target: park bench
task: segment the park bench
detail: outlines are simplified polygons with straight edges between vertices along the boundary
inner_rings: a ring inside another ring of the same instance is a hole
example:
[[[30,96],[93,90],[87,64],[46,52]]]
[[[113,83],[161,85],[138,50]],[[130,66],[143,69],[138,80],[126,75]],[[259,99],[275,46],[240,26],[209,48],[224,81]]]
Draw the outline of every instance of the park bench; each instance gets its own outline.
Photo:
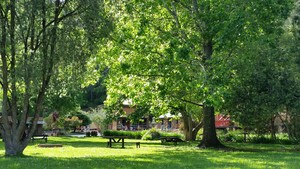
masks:
[[[177,145],[178,142],[185,142],[183,140],[178,137],[174,136],[168,136],[164,137],[160,137],[162,145],[163,144],[167,142],[173,142],[175,146],[176,145]]]
[[[35,140],[45,140],[46,143],[47,141],[47,139],[48,135],[44,135],[46,134],[42,135],[33,135],[31,139],[33,143],[34,141]]]

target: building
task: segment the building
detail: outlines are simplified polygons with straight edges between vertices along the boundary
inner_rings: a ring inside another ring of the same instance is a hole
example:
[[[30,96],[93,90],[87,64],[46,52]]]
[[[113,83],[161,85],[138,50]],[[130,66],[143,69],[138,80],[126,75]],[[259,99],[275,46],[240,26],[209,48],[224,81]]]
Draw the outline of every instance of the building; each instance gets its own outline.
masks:
[[[135,112],[135,108],[130,106],[132,102],[128,101],[124,101],[126,102],[123,102],[123,110],[126,114],[120,117],[115,121],[112,121],[112,123],[108,125],[108,129],[111,130],[143,130],[155,127],[157,129],[159,129],[167,131],[178,131],[182,125],[182,123],[181,114],[177,115],[172,115],[170,112],[166,114],[162,115],[159,116],[158,119],[155,119],[151,116],[146,117],[142,117],[138,123],[131,123],[129,119],[127,117],[131,114]],[[235,126],[233,122],[231,121],[229,116],[227,115],[217,114],[219,115],[215,115],[215,125],[216,129],[235,129],[240,127]]]
[[[236,126],[231,120],[229,115],[218,114],[216,115],[215,116],[215,125],[216,129],[224,129],[222,130],[229,129],[237,129],[241,127]]]
[[[158,129],[169,131],[179,130],[181,123],[181,114],[177,115],[173,115],[170,113],[169,113],[159,116],[159,122],[156,123],[155,127]]]
[[[148,129],[152,127],[152,118],[151,116],[143,117],[136,123],[132,123],[127,117],[131,114],[135,112],[135,108],[131,107],[130,106],[130,101],[129,103],[128,101],[123,103],[123,110],[125,113],[125,115],[123,115],[116,120],[114,121],[112,121],[112,123],[108,125],[108,129],[111,130],[143,130]]]

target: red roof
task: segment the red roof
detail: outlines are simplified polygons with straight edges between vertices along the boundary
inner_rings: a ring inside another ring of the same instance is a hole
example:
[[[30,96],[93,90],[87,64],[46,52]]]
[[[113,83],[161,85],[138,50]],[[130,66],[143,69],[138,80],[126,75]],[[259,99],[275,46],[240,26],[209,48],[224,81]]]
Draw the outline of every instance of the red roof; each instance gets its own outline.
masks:
[[[215,127],[218,128],[225,128],[229,127],[231,123],[230,119],[231,118],[227,115],[217,114],[219,115],[215,115]]]

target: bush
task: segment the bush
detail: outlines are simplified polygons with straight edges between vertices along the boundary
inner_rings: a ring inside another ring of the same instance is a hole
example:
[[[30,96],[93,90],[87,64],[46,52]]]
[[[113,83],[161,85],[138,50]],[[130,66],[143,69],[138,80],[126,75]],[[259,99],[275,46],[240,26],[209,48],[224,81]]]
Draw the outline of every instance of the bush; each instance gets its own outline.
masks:
[[[294,141],[287,139],[289,138],[280,138],[274,139],[264,136],[257,136],[253,137],[250,141],[252,143],[267,144],[297,144],[299,143]]]
[[[289,139],[287,136],[278,134],[276,139],[273,139],[271,138],[267,135],[247,135],[247,142],[257,144],[297,144],[297,142],[290,140]],[[236,130],[238,131],[230,131],[226,133],[222,132],[218,132],[218,136],[221,142],[237,142],[239,143],[244,142],[244,134],[240,131]]]
[[[236,131],[229,131],[225,133],[223,132],[218,134],[219,136],[220,141],[225,142],[237,142],[239,143],[244,142],[244,136],[242,132],[243,131],[238,131],[238,130]]]
[[[121,131],[109,130],[105,130],[103,133],[104,136],[126,136],[131,139],[135,139],[152,140],[158,140],[161,138],[159,137],[168,136],[175,136],[179,138],[183,138],[183,135],[178,133],[168,132],[162,132],[153,128],[152,129],[140,131]]]
[[[149,130],[146,130],[146,132],[144,132],[142,139],[145,140],[159,140],[161,136],[162,137],[171,136],[177,137],[183,139],[183,135],[178,133],[170,132],[163,132],[154,128],[153,128]]]
[[[146,132],[145,131],[142,137],[142,140],[158,140],[161,136],[160,132],[158,131],[154,128],[153,128],[149,130],[145,130]]]
[[[91,136],[91,132],[86,132],[86,136],[89,137]]]
[[[126,136],[131,139],[141,139],[142,137],[142,132],[140,131],[117,131],[109,130],[105,130],[103,133],[104,136]]]
[[[171,136],[176,137],[183,139],[184,137],[182,134],[173,132],[160,132],[161,137]]]
[[[97,136],[98,132],[97,134],[97,131],[91,131],[91,136]]]

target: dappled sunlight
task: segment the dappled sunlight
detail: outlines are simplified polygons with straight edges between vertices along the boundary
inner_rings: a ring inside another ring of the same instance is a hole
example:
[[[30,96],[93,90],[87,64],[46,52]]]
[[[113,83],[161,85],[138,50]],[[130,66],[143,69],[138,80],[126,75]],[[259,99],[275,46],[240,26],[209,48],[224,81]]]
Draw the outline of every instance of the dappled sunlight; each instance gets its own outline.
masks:
[[[87,169],[100,168],[124,168],[132,169],[141,168],[145,169],[170,168],[198,168],[274,168],[292,168],[298,165],[295,162],[300,160],[300,152],[289,151],[285,152],[281,151],[264,151],[265,147],[270,148],[270,146],[259,145],[260,151],[256,152],[235,150],[231,151],[224,150],[204,149],[195,148],[195,144],[183,144],[176,146],[172,144],[166,145],[162,145],[157,141],[141,141],[141,148],[136,148],[134,143],[138,140],[125,140],[125,148],[121,148],[121,144],[115,144],[112,149],[106,147],[107,140],[102,138],[86,138],[82,139],[72,138],[49,138],[49,144],[58,143],[63,144],[63,147],[47,148],[38,147],[38,144],[44,144],[44,141],[32,143],[25,149],[24,154],[27,158],[0,158],[1,168],[7,166],[10,168],[32,168],[67,168],[78,169],[83,167]],[[3,145],[0,145],[0,155],[4,155]],[[249,150],[256,145],[251,145],[244,144]],[[238,148],[244,145],[237,145]],[[280,149],[280,145],[276,148]]]

